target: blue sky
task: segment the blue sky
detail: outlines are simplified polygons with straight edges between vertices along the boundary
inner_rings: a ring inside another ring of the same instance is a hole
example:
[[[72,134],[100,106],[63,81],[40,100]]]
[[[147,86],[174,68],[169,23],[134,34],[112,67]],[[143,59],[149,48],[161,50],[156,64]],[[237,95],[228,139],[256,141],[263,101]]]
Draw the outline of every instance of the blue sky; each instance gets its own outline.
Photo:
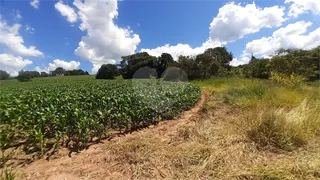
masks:
[[[226,46],[228,50],[233,52],[234,57],[233,65],[243,64],[248,62],[249,55],[252,53],[259,57],[270,57],[274,51],[280,48],[295,48],[310,49],[320,45],[320,0],[279,0],[237,1],[216,0],[190,1],[184,0],[166,1],[126,0],[122,1],[108,0],[97,1],[93,0],[43,1],[34,0],[30,1],[11,1],[5,0],[0,3],[0,67],[15,76],[20,69],[30,70],[49,71],[60,66],[68,69],[81,68],[94,74],[103,63],[115,63],[120,60],[122,56],[136,52],[145,51],[152,55],[158,56],[164,52],[171,53],[175,59],[180,55],[195,55],[202,52],[207,48],[219,46]]]

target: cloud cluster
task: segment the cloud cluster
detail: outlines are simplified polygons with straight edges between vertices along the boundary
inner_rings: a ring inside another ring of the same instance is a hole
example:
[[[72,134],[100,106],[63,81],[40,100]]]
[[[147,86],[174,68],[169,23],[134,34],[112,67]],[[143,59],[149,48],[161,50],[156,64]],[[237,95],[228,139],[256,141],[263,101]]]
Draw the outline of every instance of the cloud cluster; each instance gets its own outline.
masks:
[[[3,20],[0,16],[0,44],[4,44],[7,48],[9,48],[11,52],[24,56],[42,56],[43,54],[42,52],[35,48],[37,47],[34,46],[25,47],[24,42],[23,37],[19,35],[19,30],[21,26],[21,24],[15,24],[11,26],[8,25],[5,20]]]
[[[78,17],[74,9],[69,6],[65,4],[64,5],[62,1],[60,1],[55,4],[55,9],[60,12],[62,16],[66,17],[69,22],[72,23],[76,22]]]
[[[154,56],[161,56],[162,53],[167,53],[171,54],[174,60],[177,60],[179,56],[183,55],[186,56],[194,56],[198,54],[202,53],[207,49],[213,47],[221,46],[221,44],[219,43],[213,43],[209,40],[208,40],[199,47],[193,48],[190,45],[186,44],[178,44],[174,46],[167,44],[163,46],[152,49],[141,49],[141,52],[146,52],[151,55]]]
[[[4,54],[0,54],[0,66],[2,69],[3,70],[7,71],[10,75],[15,76],[19,73],[17,72],[22,69],[28,65],[32,64],[32,61],[31,61],[27,59],[23,59],[22,57],[18,56],[17,57],[11,54],[10,54],[2,53]]]
[[[30,56],[35,57],[44,56],[44,54],[34,46],[30,46],[28,47],[24,45],[24,38],[20,35],[19,31],[21,27],[21,24],[8,25],[6,21],[0,16],[0,44],[3,44],[4,46],[3,52],[0,52],[0,68],[8,72],[12,76],[18,75],[18,71],[22,70],[27,66],[33,63],[30,59],[25,59],[20,56]],[[54,59],[53,63],[49,63],[48,67],[43,70],[45,71],[49,71],[53,70],[58,67],[62,67],[68,70],[74,69],[78,69],[80,65],[80,62],[72,61],[68,62],[58,59]],[[25,31],[32,33],[36,30],[29,25],[25,25]],[[36,69],[41,70],[38,66]],[[20,20],[23,17],[19,17]],[[37,3],[36,1],[33,3]]]
[[[53,60],[53,63],[49,63],[48,67],[43,68],[43,69],[38,66],[35,67],[35,70],[39,72],[47,72],[54,71],[56,68],[61,67],[65,69],[66,70],[70,70],[79,69],[80,63],[81,62],[75,61],[66,61],[58,59],[54,59],[56,60]]]
[[[320,45],[320,27],[308,34],[304,34],[307,32],[307,28],[313,24],[309,22],[300,21],[295,23],[287,25],[286,27],[277,30],[269,37],[263,37],[260,39],[254,40],[246,44],[246,48],[244,52],[244,55],[253,53],[260,56],[267,57],[273,55],[274,52],[281,48],[285,48],[285,49],[289,48],[306,49],[306,50],[314,48]]]
[[[122,28],[118,26],[114,23],[114,18],[116,18],[118,14],[118,9],[117,0],[85,0],[83,1],[79,0],[75,0],[73,4],[78,10],[78,16],[81,22],[79,29],[88,33],[81,38],[75,53],[83,59],[88,60],[92,62],[94,67],[91,72],[95,73],[97,69],[96,67],[104,63],[115,63],[116,60],[120,60],[121,56],[128,55],[134,53],[140,41],[139,35],[133,34],[131,30],[127,28]]]
[[[285,21],[284,14],[284,8],[279,6],[267,7],[263,9],[256,6],[255,3],[243,6],[240,4],[236,4],[232,2],[225,5],[219,9],[219,13],[213,20],[210,25],[210,35],[211,41],[216,42],[220,42],[225,43],[234,41],[244,37],[246,35],[258,32],[263,28],[268,28],[277,27],[281,25]]]
[[[173,46],[168,44],[152,49],[148,49],[144,48],[140,50],[143,52],[147,52],[151,55],[158,56],[165,52],[170,53],[176,60],[178,56],[183,55],[188,56],[192,55],[196,55],[204,52],[204,50],[227,44],[228,42],[232,42],[242,38],[246,35],[258,32],[260,29],[265,28],[277,27],[281,25],[286,19],[284,17],[284,8],[277,6],[269,7],[262,9],[256,6],[254,3],[243,6],[240,4],[236,4],[232,2],[225,5],[219,9],[219,12],[215,18],[214,18],[209,27],[210,32],[209,33],[210,36],[208,40],[202,44],[202,46],[193,48],[187,44],[178,44]]]
[[[76,22],[79,18],[81,22],[79,29],[88,33],[81,38],[81,39],[74,53],[79,56],[84,60],[88,60],[93,63],[92,73],[95,73],[99,69],[101,65],[109,63],[114,64],[116,61],[121,59],[121,56],[128,55],[134,53],[140,41],[139,35],[135,34],[128,28],[122,28],[116,25],[114,21],[118,14],[118,9],[117,0],[83,0],[85,1],[75,0],[72,4],[77,8],[77,12],[71,7],[61,2],[56,3],[55,7],[61,14],[61,15],[66,17],[70,23]]]
[[[43,56],[43,53],[36,48],[35,46],[31,46],[27,47],[24,45],[24,41],[22,37],[19,33],[20,28],[22,24],[13,24],[12,26],[8,25],[6,21],[0,17],[0,44],[4,44],[4,51],[8,51],[5,54],[3,51],[1,55],[0,53],[0,64],[2,69],[8,71],[12,76],[17,75],[18,71],[19,71],[29,65],[33,62],[27,59],[24,59],[20,56],[31,56],[35,57],[39,56]]]
[[[289,13],[287,14],[291,17],[297,17],[301,14],[309,12],[311,12],[316,15],[320,15],[320,1],[318,0],[285,0],[286,5],[287,4],[290,4]]]
[[[279,29],[273,32],[272,36],[260,38],[247,43],[246,48],[243,52],[241,59],[233,59],[232,65],[244,64],[248,62],[250,57],[252,53],[256,56],[264,57],[267,58],[273,56],[276,51],[282,48],[287,49],[292,48],[309,50],[314,48],[320,45],[320,27],[306,34],[307,30],[312,24],[311,22],[300,21],[292,24],[289,24],[285,27]]]

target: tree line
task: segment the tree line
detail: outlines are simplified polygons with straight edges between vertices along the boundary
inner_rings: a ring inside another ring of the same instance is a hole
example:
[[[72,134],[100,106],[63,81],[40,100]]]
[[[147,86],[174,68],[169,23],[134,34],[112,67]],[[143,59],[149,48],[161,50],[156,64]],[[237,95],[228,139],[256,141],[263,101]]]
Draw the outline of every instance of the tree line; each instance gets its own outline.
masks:
[[[252,55],[251,59],[248,64],[243,65],[233,68],[233,73],[247,78],[252,78],[269,79],[272,73],[276,73],[288,76],[292,75],[292,74],[301,76],[307,80],[311,81],[320,79],[320,46],[311,50],[289,49],[282,49],[276,52],[277,54],[270,59],[262,58],[259,59],[253,56]]]
[[[20,81],[29,81],[33,78],[47,77],[56,76],[71,76],[84,75],[88,75],[90,74],[86,71],[81,70],[83,69],[65,70],[64,68],[60,67],[59,67],[54,70],[55,71],[50,71],[49,73],[42,71],[44,72],[32,71],[19,71],[18,76],[12,78],[15,78],[19,80]],[[5,80],[10,78],[10,74],[8,72],[1,70],[0,71],[0,80]]]
[[[307,80],[319,80],[320,76],[319,63],[320,65],[320,46],[311,50],[289,49],[282,49],[276,52],[276,55],[271,58],[257,58],[252,55],[251,59],[248,64],[232,67],[230,64],[233,58],[233,54],[224,47],[208,48],[204,53],[194,56],[180,56],[176,62],[169,53],[164,53],[159,57],[152,56],[145,52],[142,52],[127,56],[122,57],[120,64],[114,65],[102,65],[96,76],[97,79],[113,79],[120,74],[124,79],[141,78],[148,78],[152,77],[157,78],[163,78],[167,80],[200,79],[204,79],[212,77],[226,77],[235,76],[247,78],[252,78],[269,79],[272,73],[278,73],[286,76],[295,75],[303,76]]]
[[[146,52],[142,52],[127,56],[123,56],[120,64],[114,65],[109,64],[107,65],[102,65],[98,72],[96,76],[97,79],[114,79],[117,75],[121,75],[124,79],[141,78],[148,78],[152,77],[157,78],[162,78],[170,80],[192,79],[205,78],[209,78],[213,76],[226,76],[231,69],[232,68],[229,63],[232,61],[233,57],[232,53],[227,51],[226,47],[218,47],[214,48],[209,48],[203,53],[196,56],[180,56],[176,62],[171,55],[167,53],[162,53],[160,57],[151,56]]]

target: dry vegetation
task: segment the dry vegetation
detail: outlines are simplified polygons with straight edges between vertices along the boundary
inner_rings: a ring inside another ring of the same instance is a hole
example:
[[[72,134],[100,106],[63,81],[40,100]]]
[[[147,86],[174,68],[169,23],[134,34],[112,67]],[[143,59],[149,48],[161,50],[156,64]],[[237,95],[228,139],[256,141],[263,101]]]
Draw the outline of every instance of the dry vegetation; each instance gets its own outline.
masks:
[[[162,122],[158,125],[92,146],[86,151],[72,157],[62,157],[48,161],[40,160],[20,170],[21,177],[26,177],[30,179],[55,179],[69,177],[66,179],[258,179],[320,179],[320,112],[319,101],[320,90],[319,85],[302,85],[298,87],[278,86],[269,81],[248,80],[240,79],[212,79],[204,81],[197,81],[193,83],[201,85],[204,94],[203,103],[194,109],[182,115],[179,120]]]

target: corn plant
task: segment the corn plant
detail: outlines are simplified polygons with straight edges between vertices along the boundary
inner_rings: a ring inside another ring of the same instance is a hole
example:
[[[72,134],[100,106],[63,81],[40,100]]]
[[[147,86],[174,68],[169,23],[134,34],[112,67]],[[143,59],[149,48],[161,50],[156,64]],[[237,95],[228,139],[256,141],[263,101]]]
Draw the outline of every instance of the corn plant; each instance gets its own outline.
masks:
[[[112,81],[97,80],[77,81],[41,81],[41,83],[33,82],[1,87],[1,98],[0,107],[1,122],[0,127],[1,133],[7,135],[1,135],[1,149],[6,150],[9,146],[5,143],[14,143],[11,139],[11,135],[5,132],[7,127],[11,127],[13,136],[17,139],[16,142],[27,142],[26,148],[26,152],[37,151],[40,156],[44,155],[48,147],[48,142],[54,143],[54,150],[63,145],[68,147],[72,146],[76,149],[84,148],[94,138],[100,140],[103,135],[107,137],[110,130],[118,130],[121,132],[134,129],[140,126],[145,126],[156,123],[159,120],[171,118],[183,111],[193,106],[200,99],[200,87],[186,83],[167,82],[156,80],[138,80],[130,81],[126,80]]]

